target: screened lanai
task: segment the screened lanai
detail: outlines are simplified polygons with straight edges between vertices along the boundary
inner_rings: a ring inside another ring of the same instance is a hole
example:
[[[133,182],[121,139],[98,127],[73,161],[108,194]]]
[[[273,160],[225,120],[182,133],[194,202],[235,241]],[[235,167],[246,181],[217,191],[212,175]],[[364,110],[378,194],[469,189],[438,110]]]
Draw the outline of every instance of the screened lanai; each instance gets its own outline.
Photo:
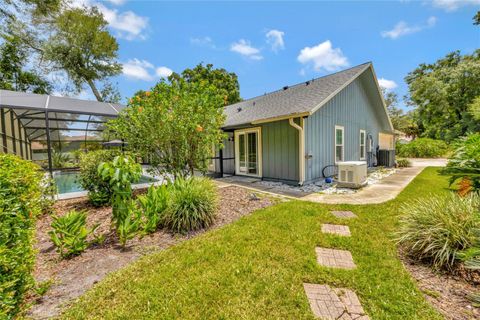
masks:
[[[0,143],[0,152],[7,153],[13,153],[37,163],[49,171],[71,169],[76,167],[78,160],[79,153],[101,148],[103,142],[108,141],[109,137],[104,134],[105,122],[118,116],[118,113],[126,106],[115,104],[64,97],[0,90],[0,126],[2,135]]]

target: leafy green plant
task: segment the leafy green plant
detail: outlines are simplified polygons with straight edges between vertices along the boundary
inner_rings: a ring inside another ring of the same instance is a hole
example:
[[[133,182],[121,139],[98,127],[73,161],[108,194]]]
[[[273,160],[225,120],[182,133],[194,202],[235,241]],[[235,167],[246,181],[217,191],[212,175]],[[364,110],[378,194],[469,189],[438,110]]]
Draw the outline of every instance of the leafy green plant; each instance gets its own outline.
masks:
[[[131,200],[126,203],[127,210],[126,208],[127,215],[118,221],[116,228],[119,239],[122,247],[125,247],[128,240],[129,240],[136,236],[140,228],[141,218],[141,213],[138,207],[136,201]]]
[[[52,241],[61,257],[66,258],[80,254],[88,247],[87,236],[94,232],[98,225],[90,229],[86,225],[86,218],[87,216],[85,212],[72,210],[62,216],[54,216],[51,226],[54,229],[48,232]]]
[[[404,158],[400,158],[396,160],[397,164],[397,166],[401,168],[402,167],[410,167],[411,165],[411,164],[410,160]]]
[[[33,247],[35,222],[42,209],[41,203],[42,193],[41,183],[44,174],[38,166],[31,162],[10,154],[0,154],[0,277],[0,319],[12,319],[22,310],[24,299],[27,293],[34,285],[32,274],[35,258]]]
[[[480,191],[480,133],[474,133],[476,134],[471,134],[466,137],[459,140],[456,144],[456,148],[449,160],[446,167],[441,172],[441,174],[450,176],[450,185],[461,179],[468,181],[472,191]]]
[[[160,174],[170,174],[184,177],[192,175],[195,170],[206,172],[208,168],[206,159],[212,156],[212,146],[220,146],[225,135],[221,129],[225,116],[222,110],[225,103],[225,91],[205,81],[196,81],[188,82],[181,78],[177,79],[172,77],[167,81],[161,80],[151,91],[141,91],[129,100],[129,107],[122,110],[118,118],[108,122],[108,128],[128,143],[128,148],[138,153],[142,158],[148,158],[153,170]]]
[[[148,234],[154,232],[158,227],[160,223],[163,213],[167,207],[168,203],[168,190],[167,185],[161,185],[157,187],[151,185],[146,194],[136,197],[143,211],[143,231]]]
[[[189,178],[179,178],[169,187],[170,191],[170,195],[167,208],[164,213],[163,218],[163,224],[168,228],[176,232],[182,233],[207,227],[214,222],[217,205],[217,195],[215,186],[212,181],[206,178],[191,177]]]
[[[142,172],[141,166],[135,162],[130,156],[116,156],[113,161],[101,163],[98,167],[98,172],[104,181],[107,182],[113,192],[111,200],[112,204],[112,219],[121,243],[124,247],[126,242],[138,229],[133,227],[138,225],[138,221],[133,221],[131,217],[136,216],[137,209],[132,200],[132,183],[136,182],[140,179]]]
[[[120,152],[116,150],[100,150],[96,151],[87,152],[80,155],[80,162],[79,164],[80,168],[79,183],[88,193],[89,201],[96,206],[101,206],[109,204],[113,192],[108,182],[104,180],[98,172],[98,166],[103,162],[112,161]]]
[[[53,167],[56,168],[62,168],[66,167],[70,159],[70,156],[67,154],[56,150],[52,150],[52,159]]]
[[[410,254],[415,258],[429,260],[435,267],[440,268],[444,267],[448,268],[452,266],[457,258],[457,254],[462,251],[470,248],[474,245],[476,238],[476,231],[480,226],[480,220],[478,216],[478,211],[480,207],[480,197],[474,194],[462,198],[455,194],[451,194],[445,197],[431,197],[413,201],[405,205],[401,208],[403,216],[400,220],[400,227],[398,233],[398,239],[399,243],[403,244]]]
[[[396,154],[401,157],[418,158],[436,158],[440,157],[445,156],[448,150],[448,145],[444,141],[440,140],[436,140],[428,138],[418,138],[408,143],[396,143]]]

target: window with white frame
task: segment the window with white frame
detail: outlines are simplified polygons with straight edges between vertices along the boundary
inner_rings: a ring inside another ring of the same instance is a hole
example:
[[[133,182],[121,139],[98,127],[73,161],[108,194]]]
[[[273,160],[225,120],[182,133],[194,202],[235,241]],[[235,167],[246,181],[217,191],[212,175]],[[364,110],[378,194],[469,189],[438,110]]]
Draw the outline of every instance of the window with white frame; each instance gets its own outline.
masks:
[[[365,160],[366,148],[366,131],[364,130],[360,130],[360,160]]]
[[[335,163],[339,162],[344,161],[344,127],[342,126],[335,126]]]

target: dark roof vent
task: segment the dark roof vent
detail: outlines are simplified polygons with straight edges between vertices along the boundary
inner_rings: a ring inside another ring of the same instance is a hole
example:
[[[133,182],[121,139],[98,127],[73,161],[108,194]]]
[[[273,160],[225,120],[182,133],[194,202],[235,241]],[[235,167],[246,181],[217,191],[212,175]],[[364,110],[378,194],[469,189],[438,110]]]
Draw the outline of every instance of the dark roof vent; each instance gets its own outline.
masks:
[[[238,112],[241,112],[242,110],[241,106],[240,108],[239,106],[237,109]]]
[[[283,89],[283,90],[287,90],[289,87],[288,86],[284,86]]]
[[[305,83],[307,87],[310,83],[310,81],[307,81]]]

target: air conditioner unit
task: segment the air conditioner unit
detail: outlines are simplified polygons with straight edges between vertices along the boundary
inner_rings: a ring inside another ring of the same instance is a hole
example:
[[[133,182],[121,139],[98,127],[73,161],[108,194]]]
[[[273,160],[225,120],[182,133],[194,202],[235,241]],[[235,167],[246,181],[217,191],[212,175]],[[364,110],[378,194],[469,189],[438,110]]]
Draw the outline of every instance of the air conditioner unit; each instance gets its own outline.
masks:
[[[367,163],[364,161],[346,161],[337,163],[338,167],[338,177],[337,179],[339,187],[359,188],[367,184]]]

